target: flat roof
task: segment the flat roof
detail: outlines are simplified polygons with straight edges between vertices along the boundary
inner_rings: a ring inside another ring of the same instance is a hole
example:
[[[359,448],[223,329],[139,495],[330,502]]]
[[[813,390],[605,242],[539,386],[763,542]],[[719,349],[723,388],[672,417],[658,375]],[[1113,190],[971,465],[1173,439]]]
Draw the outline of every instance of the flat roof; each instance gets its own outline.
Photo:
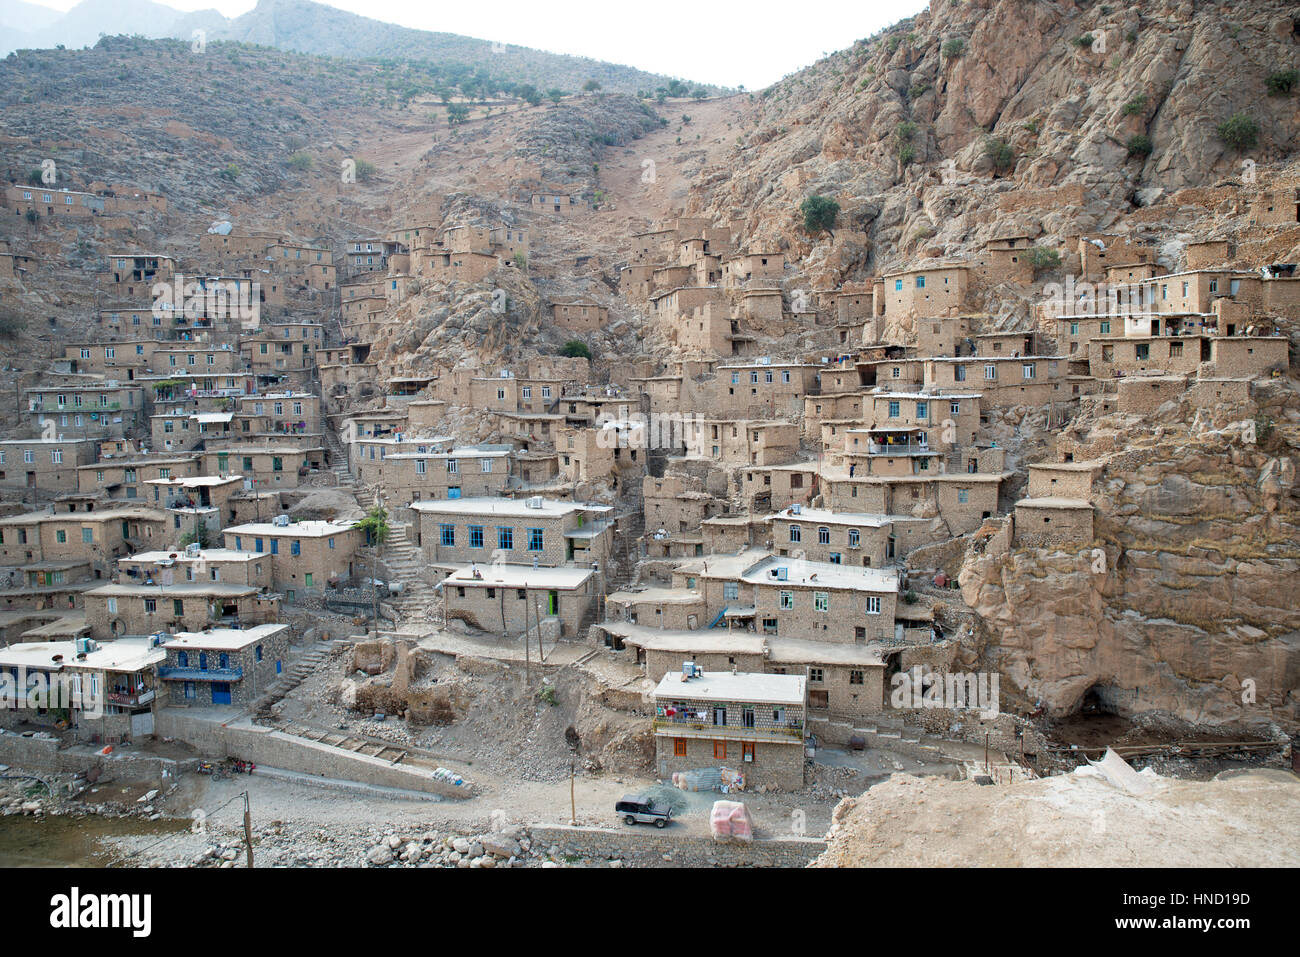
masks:
[[[45,511],[32,512],[0,518],[0,525],[14,525],[48,521],[99,522],[112,520],[137,519],[156,521],[167,521],[167,512],[161,509],[149,508],[136,509],[122,508],[112,508],[102,510],[52,513]]]
[[[504,517],[524,518],[532,516],[558,517],[579,512],[607,513],[613,511],[612,506],[608,506],[543,499],[540,507],[529,506],[525,500],[484,497],[437,500],[423,500],[411,503],[410,507],[416,511],[437,514],[480,514]]]
[[[155,597],[175,597],[189,595],[201,596],[210,595],[233,597],[242,597],[258,594],[258,587],[218,582],[194,583],[182,582],[171,585],[151,585],[109,584],[89,590],[84,594],[109,597],[130,597],[134,596]]]
[[[1041,497],[1037,498],[1022,498],[1015,503],[1016,507],[1069,509],[1082,510],[1092,510],[1092,504],[1085,500],[1060,497]]]
[[[221,548],[202,549],[197,556],[187,555],[183,548],[171,551],[159,550],[141,552],[117,560],[119,564],[128,563],[156,563],[161,561],[188,562],[206,561],[221,562],[246,562],[268,557],[263,553]]]
[[[896,570],[855,566],[812,561],[782,556],[769,556],[745,571],[740,577],[745,583],[772,585],[797,585],[877,592],[898,593],[898,574]],[[785,569],[787,577],[783,579],[773,577],[771,573],[780,569]]]
[[[76,643],[72,641],[40,642],[24,642],[0,648],[0,665],[12,666],[39,667],[45,670],[57,670],[63,667],[74,667],[78,669],[125,671],[136,671],[162,661],[165,657],[164,652],[145,638],[120,638],[115,640],[101,643],[95,651],[88,652],[85,659],[78,660]],[[56,655],[62,655],[62,662],[56,663],[51,660]]]
[[[594,574],[590,568],[576,567],[534,567],[522,564],[471,564],[460,568],[448,576],[438,587],[450,584],[458,586],[522,588],[526,586],[531,589],[556,589],[573,590],[584,584]],[[476,578],[475,571],[481,576]]]
[[[870,645],[860,645],[854,643],[826,642],[768,636],[766,640],[769,661],[774,663],[797,664],[803,663],[874,666],[883,667],[884,661],[881,648]]]
[[[869,513],[835,512],[830,510],[801,507],[797,514],[790,506],[764,518],[764,522],[779,519],[817,523],[881,528],[892,523],[891,515],[882,513]]]
[[[803,706],[806,700],[806,677],[799,675],[781,675],[760,673],[705,672],[684,681],[680,672],[668,672],[661,680],[654,692],[656,699],[685,699],[754,702]]]
[[[356,527],[356,523],[333,522],[321,520],[291,522],[287,525],[276,525],[270,522],[256,522],[227,527],[222,530],[224,534],[235,533],[272,536],[287,535],[302,537],[322,537],[348,531]]]
[[[178,632],[162,645],[164,649],[187,649],[238,650],[273,636],[290,628],[287,624],[268,623],[246,629],[220,628],[199,632]]]
[[[243,476],[239,474],[232,475],[216,476],[211,475],[152,479],[146,480],[145,484],[165,486],[192,487],[211,487],[243,481]]]

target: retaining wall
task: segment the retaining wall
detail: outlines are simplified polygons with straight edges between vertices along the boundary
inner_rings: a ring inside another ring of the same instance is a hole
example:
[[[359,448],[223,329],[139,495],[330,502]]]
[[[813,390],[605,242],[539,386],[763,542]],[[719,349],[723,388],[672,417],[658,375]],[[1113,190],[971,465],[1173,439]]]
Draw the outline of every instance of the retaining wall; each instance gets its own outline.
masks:
[[[662,831],[646,825],[613,830],[555,825],[533,825],[528,828],[535,849],[557,845],[565,852],[590,857],[608,856],[620,858],[635,866],[679,867],[701,866],[805,867],[827,848],[824,840],[809,838],[758,839],[747,845],[718,843],[707,837],[687,836],[672,832],[674,825]],[[671,854],[671,861],[663,860],[664,854]]]

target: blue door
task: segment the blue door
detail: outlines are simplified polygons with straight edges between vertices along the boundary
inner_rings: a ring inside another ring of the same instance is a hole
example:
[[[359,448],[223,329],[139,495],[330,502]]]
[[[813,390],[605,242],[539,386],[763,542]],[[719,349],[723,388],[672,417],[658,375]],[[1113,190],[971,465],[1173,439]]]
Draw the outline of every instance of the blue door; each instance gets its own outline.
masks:
[[[275,668],[276,674],[280,674],[282,670],[282,661],[277,658]]]
[[[200,652],[199,659],[199,670],[207,670],[207,652]]]
[[[461,487],[448,487],[448,499],[457,499],[461,498]]]
[[[231,687],[229,683],[219,682],[213,682],[211,686],[212,688],[212,704],[231,704]]]

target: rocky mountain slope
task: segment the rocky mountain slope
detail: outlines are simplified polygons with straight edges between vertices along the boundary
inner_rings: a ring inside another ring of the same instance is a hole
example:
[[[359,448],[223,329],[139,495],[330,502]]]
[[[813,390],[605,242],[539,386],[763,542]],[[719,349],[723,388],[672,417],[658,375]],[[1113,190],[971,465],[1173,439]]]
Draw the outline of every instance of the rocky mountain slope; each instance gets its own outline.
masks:
[[[706,170],[693,190],[690,210],[740,218],[754,247],[789,249],[807,258],[827,285],[901,265],[921,256],[961,256],[993,237],[1009,234],[1055,237],[1101,231],[1126,231],[1125,219],[1141,207],[1166,239],[1217,227],[1214,217],[1180,202],[1178,192],[1291,165],[1300,128],[1297,90],[1270,96],[1269,78],[1300,66],[1300,22],[1292,5],[1275,0],[1230,7],[1190,0],[1151,0],[1127,4],[1006,0],[934,0],[929,10],[815,64],[756,95],[752,123],[724,162]],[[841,203],[840,227],[834,236],[807,237],[795,215],[801,199],[818,192]],[[1232,146],[1218,135],[1218,126],[1240,112],[1252,120],[1258,130],[1250,146]],[[1083,203],[1049,192],[1074,184],[1084,188]]]

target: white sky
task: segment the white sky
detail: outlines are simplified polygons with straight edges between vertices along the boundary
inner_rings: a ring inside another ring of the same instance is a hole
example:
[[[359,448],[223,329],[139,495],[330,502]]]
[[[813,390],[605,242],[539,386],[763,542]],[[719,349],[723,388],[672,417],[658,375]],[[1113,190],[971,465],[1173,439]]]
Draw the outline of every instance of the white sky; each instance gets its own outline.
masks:
[[[494,0],[466,3],[438,3],[427,0],[330,0],[330,6],[406,27],[453,33],[553,52],[581,55],[691,80],[758,90],[832,52],[926,8],[927,0],[761,0],[714,2],[665,0]],[[254,8],[255,0],[157,0],[179,10],[217,9],[230,18]],[[78,0],[31,0],[42,5],[67,10]]]

